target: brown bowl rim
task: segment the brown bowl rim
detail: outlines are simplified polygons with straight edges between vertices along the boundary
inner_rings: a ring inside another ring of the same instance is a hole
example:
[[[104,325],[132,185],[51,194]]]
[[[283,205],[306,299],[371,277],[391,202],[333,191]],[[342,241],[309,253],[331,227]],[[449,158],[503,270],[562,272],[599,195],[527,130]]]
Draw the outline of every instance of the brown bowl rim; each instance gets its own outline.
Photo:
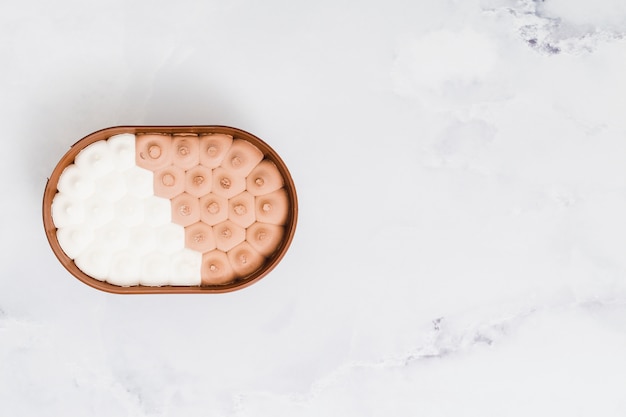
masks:
[[[298,211],[297,195],[293,179],[286,165],[282,159],[266,142],[254,135],[241,129],[224,125],[138,126],[127,125],[110,127],[93,132],[74,143],[57,164],[47,181],[43,199],[43,223],[48,241],[55,255],[68,272],[87,285],[102,291],[119,294],[161,294],[206,293],[226,293],[242,289],[258,281],[270,273],[284,257],[294,237],[297,223]],[[285,235],[280,245],[264,264],[261,268],[246,277],[224,285],[202,286],[166,286],[154,287],[141,285],[128,287],[122,287],[98,280],[82,272],[62,250],[56,236],[56,228],[53,222],[51,212],[52,199],[57,192],[58,179],[65,168],[72,163],[79,151],[94,142],[122,133],[140,134],[145,133],[167,133],[171,134],[190,133],[200,134],[215,133],[229,134],[236,138],[245,139],[259,148],[266,158],[274,162],[284,179],[286,191],[289,199],[290,208],[287,220],[285,224]]]

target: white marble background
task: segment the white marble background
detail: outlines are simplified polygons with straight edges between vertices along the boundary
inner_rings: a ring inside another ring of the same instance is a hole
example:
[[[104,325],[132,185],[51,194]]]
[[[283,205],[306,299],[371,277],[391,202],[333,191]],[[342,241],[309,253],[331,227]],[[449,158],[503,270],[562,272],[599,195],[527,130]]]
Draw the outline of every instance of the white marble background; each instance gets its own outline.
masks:
[[[1,1],[0,6],[0,108],[2,115],[0,313],[0,416],[625,416],[626,407],[626,4],[621,0],[525,0],[263,1]],[[252,287],[227,295],[118,296],[96,291],[68,275],[47,245],[41,220],[41,201],[46,178],[71,144],[94,130],[119,124],[232,124],[265,138],[285,159],[298,186],[301,212],[297,236],[285,259],[273,273]]]

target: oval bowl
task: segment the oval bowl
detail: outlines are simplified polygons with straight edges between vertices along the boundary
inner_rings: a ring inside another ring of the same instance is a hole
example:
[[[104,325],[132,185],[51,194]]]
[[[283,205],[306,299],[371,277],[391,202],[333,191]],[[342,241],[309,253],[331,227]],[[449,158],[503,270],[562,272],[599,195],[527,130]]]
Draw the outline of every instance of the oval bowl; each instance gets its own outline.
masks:
[[[53,171],[46,185],[43,200],[43,223],[48,241],[55,255],[64,267],[75,277],[84,283],[94,288],[111,293],[124,294],[218,293],[230,292],[244,288],[260,280],[272,271],[285,255],[293,239],[297,224],[298,206],[296,190],[292,177],[280,156],[264,141],[252,134],[237,128],[225,126],[208,125],[206,126],[122,126],[106,128],[92,133],[77,141],[60,160]],[[57,190],[57,184],[60,176],[64,169],[73,163],[76,156],[83,148],[95,142],[123,133],[139,134],[146,133],[187,134],[199,134],[218,133],[230,135],[235,139],[243,139],[254,145],[263,153],[265,158],[273,162],[278,169],[284,180],[284,187],[288,198],[289,208],[283,237],[278,246],[261,267],[249,275],[239,278],[227,284],[219,285],[184,286],[145,286],[141,285],[125,287],[111,284],[91,277],[79,269],[71,258],[66,255],[57,238],[56,229],[52,217],[52,202]]]

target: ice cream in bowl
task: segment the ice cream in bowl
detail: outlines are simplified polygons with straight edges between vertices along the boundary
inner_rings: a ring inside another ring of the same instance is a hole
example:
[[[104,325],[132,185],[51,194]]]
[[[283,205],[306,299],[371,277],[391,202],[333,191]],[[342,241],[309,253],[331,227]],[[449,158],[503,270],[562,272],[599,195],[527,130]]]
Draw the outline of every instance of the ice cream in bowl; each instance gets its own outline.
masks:
[[[116,293],[222,293],[244,288],[266,276],[284,257],[294,236],[298,214],[297,197],[293,180],[284,162],[268,144],[248,132],[225,126],[127,126],[108,128],[95,132],[76,142],[58,163],[46,185],[43,202],[43,220],[47,237],[54,254],[69,272],[84,283],[101,290]]]

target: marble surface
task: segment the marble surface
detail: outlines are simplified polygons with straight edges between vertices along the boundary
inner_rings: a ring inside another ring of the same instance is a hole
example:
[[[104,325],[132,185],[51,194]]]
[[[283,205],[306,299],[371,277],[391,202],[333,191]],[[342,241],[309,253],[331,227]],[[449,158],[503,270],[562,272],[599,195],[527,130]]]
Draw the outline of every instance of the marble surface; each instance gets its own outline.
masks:
[[[622,0],[317,1],[121,1],[0,2],[0,103],[3,121],[0,292],[0,415],[137,416],[625,416],[626,412],[626,7]],[[297,235],[284,261],[264,280],[240,292],[222,295],[119,296],[96,291],[67,274],[48,246],[41,222],[41,201],[47,176],[70,145],[94,130],[121,124],[225,124],[245,129],[265,139],[283,156],[298,186],[301,209]]]

